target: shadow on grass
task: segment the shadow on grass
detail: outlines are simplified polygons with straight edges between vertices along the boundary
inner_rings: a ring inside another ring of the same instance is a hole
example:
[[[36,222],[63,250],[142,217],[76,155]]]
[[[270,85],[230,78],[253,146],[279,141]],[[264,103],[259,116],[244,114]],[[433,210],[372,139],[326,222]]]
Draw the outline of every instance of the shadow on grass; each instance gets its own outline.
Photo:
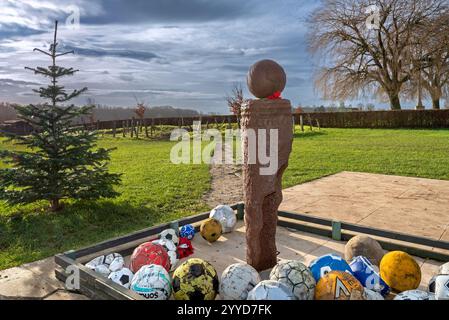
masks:
[[[63,211],[57,213],[43,212],[36,212],[22,215],[0,216],[0,270],[12,266],[41,259],[66,250],[79,248],[133,231],[151,226],[171,218],[169,214],[164,215],[158,208],[135,206],[129,203],[103,200],[94,202],[79,202],[68,204]]]
[[[319,130],[311,131],[307,129],[306,131],[302,132],[297,129],[294,134],[294,138],[311,139],[322,136],[327,135],[329,134],[324,130],[323,129]]]

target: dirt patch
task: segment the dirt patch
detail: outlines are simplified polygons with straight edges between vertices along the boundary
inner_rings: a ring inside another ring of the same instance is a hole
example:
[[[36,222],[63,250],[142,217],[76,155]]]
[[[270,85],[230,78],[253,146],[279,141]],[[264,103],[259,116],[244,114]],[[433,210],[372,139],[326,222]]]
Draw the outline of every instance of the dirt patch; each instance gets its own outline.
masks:
[[[232,204],[243,201],[243,189],[242,170],[242,166],[240,165],[216,164],[213,158],[210,168],[211,179],[212,179],[210,191],[204,196],[203,200],[212,208],[221,204]]]

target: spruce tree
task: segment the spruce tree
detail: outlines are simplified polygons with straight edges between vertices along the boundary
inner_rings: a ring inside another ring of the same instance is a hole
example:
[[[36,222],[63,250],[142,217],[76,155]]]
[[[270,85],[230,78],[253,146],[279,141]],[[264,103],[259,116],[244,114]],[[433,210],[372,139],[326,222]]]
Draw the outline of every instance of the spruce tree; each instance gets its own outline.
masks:
[[[16,107],[17,116],[33,128],[32,134],[25,136],[11,135],[11,139],[26,147],[24,151],[0,151],[0,159],[9,164],[6,169],[0,170],[0,199],[5,200],[10,204],[26,204],[41,200],[49,200],[51,211],[58,211],[62,209],[62,199],[94,199],[115,197],[119,194],[113,190],[114,185],[120,183],[120,175],[108,173],[108,165],[110,149],[98,148],[96,144],[98,137],[97,132],[78,130],[74,124],[80,117],[88,115],[92,112],[92,106],[77,107],[72,104],[68,106],[67,102],[85,92],[87,88],[78,90],[68,91],[59,82],[60,78],[74,75],[78,70],[57,65],[57,58],[74,52],[57,53],[58,44],[57,39],[58,24],[56,20],[53,41],[48,52],[37,48],[33,50],[47,56],[52,61],[49,67],[25,68],[50,80],[50,85],[34,90],[45,101],[41,104]]]

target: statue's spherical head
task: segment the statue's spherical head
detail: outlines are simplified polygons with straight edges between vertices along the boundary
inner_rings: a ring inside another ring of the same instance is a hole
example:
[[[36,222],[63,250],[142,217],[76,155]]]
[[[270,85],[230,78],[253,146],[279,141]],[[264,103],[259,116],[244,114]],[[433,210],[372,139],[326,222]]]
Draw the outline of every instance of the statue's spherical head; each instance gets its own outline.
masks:
[[[286,85],[286,74],[283,68],[279,64],[272,60],[262,60],[257,62],[251,66],[247,76],[247,83],[249,90],[255,97],[260,98],[266,98],[272,95],[277,92],[282,92]]]

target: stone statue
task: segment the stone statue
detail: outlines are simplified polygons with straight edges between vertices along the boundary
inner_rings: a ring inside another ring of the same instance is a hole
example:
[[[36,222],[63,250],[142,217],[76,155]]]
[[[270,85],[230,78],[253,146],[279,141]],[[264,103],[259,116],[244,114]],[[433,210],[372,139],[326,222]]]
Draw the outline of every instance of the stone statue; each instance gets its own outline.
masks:
[[[249,90],[259,99],[247,101],[243,107],[241,120],[243,147],[243,170],[245,205],[245,216],[247,251],[247,262],[259,271],[271,268],[277,263],[276,234],[277,222],[277,212],[282,200],[282,176],[288,165],[288,161],[292,146],[293,133],[292,112],[290,101],[281,98],[281,94],[286,84],[286,75],[282,67],[272,60],[262,60],[253,65],[250,69],[247,80]],[[270,157],[277,157],[274,170],[266,170],[270,165],[258,154],[268,155],[274,150],[275,154]],[[266,136],[265,140],[260,138],[265,128]]]

